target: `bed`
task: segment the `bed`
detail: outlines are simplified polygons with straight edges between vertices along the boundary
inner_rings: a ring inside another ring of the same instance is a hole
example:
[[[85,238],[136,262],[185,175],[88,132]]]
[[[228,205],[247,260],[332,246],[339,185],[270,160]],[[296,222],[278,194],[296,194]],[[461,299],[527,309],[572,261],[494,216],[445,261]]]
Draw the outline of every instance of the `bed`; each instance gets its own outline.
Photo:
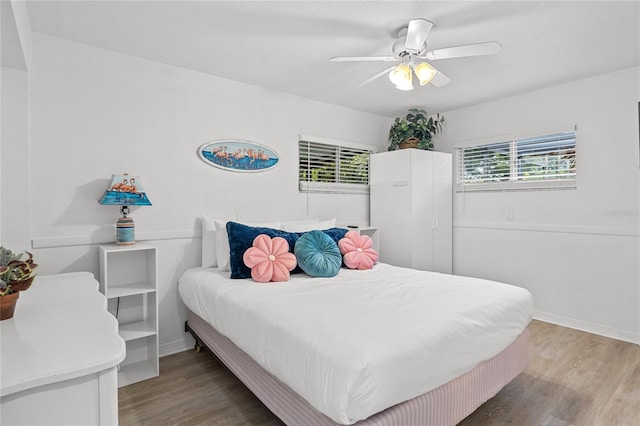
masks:
[[[458,423],[518,375],[528,364],[528,325],[532,317],[532,296],[525,289],[492,281],[409,269],[378,263],[370,270],[341,269],[337,276],[329,278],[311,277],[305,274],[292,274],[288,282],[263,284],[247,279],[230,279],[230,271],[205,263],[203,246],[203,267],[186,270],[179,280],[179,292],[189,311],[185,328],[193,334],[198,344],[208,348],[275,414],[288,425],[312,424],[445,425]],[[216,240],[220,251],[220,239],[203,228],[203,238]]]

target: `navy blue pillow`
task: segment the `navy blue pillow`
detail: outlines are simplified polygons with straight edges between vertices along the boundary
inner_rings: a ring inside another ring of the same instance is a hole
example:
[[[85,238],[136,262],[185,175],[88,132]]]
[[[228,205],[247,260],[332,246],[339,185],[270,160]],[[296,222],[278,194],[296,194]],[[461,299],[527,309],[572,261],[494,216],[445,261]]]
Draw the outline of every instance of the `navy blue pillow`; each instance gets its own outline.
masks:
[[[253,241],[259,234],[265,234],[271,237],[283,237],[289,244],[289,252],[294,253],[295,244],[299,237],[306,233],[302,233],[287,232],[271,228],[259,227],[253,227],[230,221],[226,225],[228,236],[230,251],[230,266],[231,274],[230,278],[234,279],[251,278],[251,270],[244,264],[243,257],[244,252],[253,245]],[[322,231],[337,243],[346,234],[347,230],[339,228],[331,228]],[[297,266],[291,273],[299,273],[304,272]]]
[[[318,230],[314,230],[306,233],[297,240],[294,251],[298,264],[303,271],[309,275],[315,277],[332,277],[338,274],[342,263],[342,257],[337,244],[330,236]]]
[[[348,231],[347,229],[341,228],[328,228],[330,229],[321,230],[324,234],[328,235],[337,245],[339,241],[339,240],[345,237],[345,236]],[[306,233],[299,233],[300,236]]]

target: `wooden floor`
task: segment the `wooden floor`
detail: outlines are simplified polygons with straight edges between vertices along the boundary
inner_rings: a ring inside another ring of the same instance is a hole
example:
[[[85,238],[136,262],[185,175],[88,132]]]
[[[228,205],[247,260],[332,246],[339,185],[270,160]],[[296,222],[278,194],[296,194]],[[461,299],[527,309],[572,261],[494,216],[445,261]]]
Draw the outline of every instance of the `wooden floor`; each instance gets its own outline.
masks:
[[[462,422],[460,426],[499,425],[528,426],[589,426],[640,425],[640,346],[590,334],[534,320],[530,327],[530,341],[531,359],[530,366],[501,391]],[[280,421],[272,414],[210,353],[189,351],[161,358],[160,362],[161,376],[119,389],[119,407],[120,425],[283,425]]]

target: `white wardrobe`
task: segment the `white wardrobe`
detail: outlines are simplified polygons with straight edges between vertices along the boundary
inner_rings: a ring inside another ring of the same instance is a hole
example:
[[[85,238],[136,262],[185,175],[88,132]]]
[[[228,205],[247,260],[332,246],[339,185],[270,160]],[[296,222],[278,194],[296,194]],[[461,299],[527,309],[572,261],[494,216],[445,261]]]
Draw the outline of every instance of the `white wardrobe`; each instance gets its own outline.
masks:
[[[394,151],[377,153],[370,156],[370,226],[379,228],[379,249],[380,261],[393,265],[452,274],[452,154],[414,149],[403,149]]]

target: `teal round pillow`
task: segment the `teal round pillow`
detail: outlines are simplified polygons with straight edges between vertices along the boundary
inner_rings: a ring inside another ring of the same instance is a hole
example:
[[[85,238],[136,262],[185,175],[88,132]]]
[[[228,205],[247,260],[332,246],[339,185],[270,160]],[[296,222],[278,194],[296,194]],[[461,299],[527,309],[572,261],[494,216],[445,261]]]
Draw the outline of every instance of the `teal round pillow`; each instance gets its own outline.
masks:
[[[309,275],[315,277],[332,277],[338,274],[342,263],[342,257],[336,242],[326,234],[317,230],[313,230],[302,235],[296,242],[294,247],[294,251],[298,264],[303,271]]]

